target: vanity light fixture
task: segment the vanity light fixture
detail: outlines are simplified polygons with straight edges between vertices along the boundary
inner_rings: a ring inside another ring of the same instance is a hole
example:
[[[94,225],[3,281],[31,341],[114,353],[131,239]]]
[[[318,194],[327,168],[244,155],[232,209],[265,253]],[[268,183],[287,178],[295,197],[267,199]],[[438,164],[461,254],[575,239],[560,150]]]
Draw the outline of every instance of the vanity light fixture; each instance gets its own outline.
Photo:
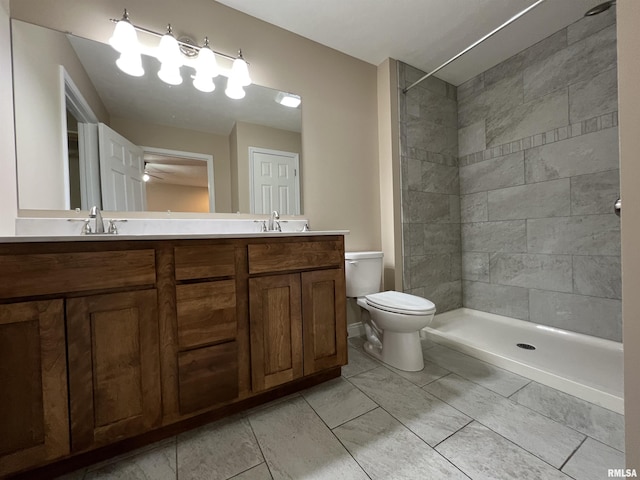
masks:
[[[173,36],[171,24],[168,24],[166,33],[161,38],[158,50],[157,57],[161,63],[161,67],[158,72],[158,76],[161,80],[170,85],[180,85],[183,80],[180,74],[180,68],[182,64],[180,48],[177,39]]]
[[[205,37],[203,47],[200,48],[196,61],[196,74],[193,83],[194,87],[199,90],[206,93],[212,92],[216,89],[212,79],[218,76],[219,72],[215,55],[209,46],[209,42],[208,37]]]
[[[279,92],[276,96],[275,101],[280,104],[284,106],[292,108],[296,108],[300,105],[301,101],[301,96],[284,92]]]
[[[240,49],[237,56],[234,60],[232,66],[231,76],[228,78],[235,83],[243,87],[246,86],[251,85],[252,81],[249,75],[247,62],[243,59],[242,50]]]
[[[234,81],[230,77],[227,82],[227,86],[225,90],[225,94],[232,99],[241,99],[245,97],[245,92],[242,86]]]
[[[123,16],[120,20],[110,19],[117,24],[109,42],[115,50],[121,54],[116,63],[120,70],[132,76],[142,76],[144,72],[141,60],[142,53],[155,57],[162,63],[158,75],[161,80],[171,85],[179,85],[183,81],[180,70],[183,65],[195,69],[195,75],[192,75],[194,88],[206,93],[216,90],[212,79],[220,74],[228,77],[225,93],[232,99],[242,99],[245,95],[244,87],[252,84],[247,65],[240,49],[237,58],[212,50],[209,45],[209,39],[205,37],[204,45],[200,48],[191,42],[176,39],[173,35],[171,25],[167,25],[167,33],[163,34],[132,24],[126,9]],[[147,33],[161,38],[159,46],[155,48],[146,48],[138,42],[136,31]],[[225,69],[218,66],[216,56],[228,59],[233,62],[230,68]],[[185,50],[196,53],[184,55]]]
[[[109,41],[113,48],[121,54],[116,62],[117,66],[124,72],[132,76],[140,76],[144,75],[144,71],[142,65],[139,45],[135,28],[130,22],[127,10],[125,9],[122,19],[116,23],[116,27],[112,36]]]

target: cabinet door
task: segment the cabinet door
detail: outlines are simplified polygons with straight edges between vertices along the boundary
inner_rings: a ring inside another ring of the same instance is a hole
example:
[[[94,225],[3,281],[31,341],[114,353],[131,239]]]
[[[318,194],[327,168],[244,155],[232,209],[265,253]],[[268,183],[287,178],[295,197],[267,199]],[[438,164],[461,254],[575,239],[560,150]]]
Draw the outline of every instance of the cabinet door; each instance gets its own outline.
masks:
[[[222,344],[210,346],[178,353],[179,391],[180,414],[186,414],[230,402],[238,397],[238,353],[237,342],[233,341]]]
[[[69,358],[69,375],[72,449],[76,451],[108,443],[140,433],[160,424],[161,407],[157,305],[157,290],[138,291],[76,298],[67,300],[67,327]]]
[[[250,317],[252,384],[254,392],[271,388],[301,377],[303,373],[301,301],[300,294],[300,274],[290,275],[276,275],[249,279]]]
[[[69,454],[68,406],[63,300],[47,301],[0,305],[0,476]]]
[[[345,277],[343,269],[333,269],[307,272],[302,273],[302,303],[304,342],[304,376],[329,368],[346,364],[347,357],[346,304]]]

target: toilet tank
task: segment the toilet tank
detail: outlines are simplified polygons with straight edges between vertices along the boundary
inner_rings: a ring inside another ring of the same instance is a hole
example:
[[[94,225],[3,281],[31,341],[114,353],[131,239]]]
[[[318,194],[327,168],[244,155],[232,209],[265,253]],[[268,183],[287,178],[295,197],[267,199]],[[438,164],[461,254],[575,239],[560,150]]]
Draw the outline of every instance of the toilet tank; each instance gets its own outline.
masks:
[[[346,297],[359,297],[381,291],[382,286],[383,262],[383,252],[371,251],[363,252],[345,252]]]

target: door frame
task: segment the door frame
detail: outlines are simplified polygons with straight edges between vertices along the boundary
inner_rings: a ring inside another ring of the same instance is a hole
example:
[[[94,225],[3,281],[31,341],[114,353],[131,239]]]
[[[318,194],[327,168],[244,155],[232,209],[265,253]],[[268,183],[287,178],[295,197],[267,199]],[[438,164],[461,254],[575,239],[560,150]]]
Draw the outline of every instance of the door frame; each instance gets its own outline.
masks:
[[[181,151],[163,148],[140,146],[143,150],[143,154],[147,153],[179,157],[192,160],[197,160],[206,162],[207,166],[208,185],[209,205],[209,213],[215,213],[215,188],[214,165],[214,155],[191,152]]]
[[[250,212],[255,213],[255,205],[254,186],[255,182],[253,162],[253,157],[255,153],[261,153],[288,157],[294,160],[295,178],[294,186],[295,206],[295,215],[300,215],[300,177],[299,172],[300,168],[299,163],[299,153],[256,147],[248,147],[249,173]]]
[[[65,195],[65,209],[70,209],[70,186],[68,156],[69,156],[67,135],[68,129],[66,112],[68,109],[80,123],[95,125],[95,129],[91,128],[85,130],[78,128],[80,159],[79,165],[80,175],[81,205],[83,209],[89,209],[93,204],[101,208],[101,194],[99,187],[96,192],[96,187],[99,183],[99,162],[97,128],[99,120],[64,66],[60,65],[59,70],[61,94],[61,109],[60,107],[63,162],[62,170]]]

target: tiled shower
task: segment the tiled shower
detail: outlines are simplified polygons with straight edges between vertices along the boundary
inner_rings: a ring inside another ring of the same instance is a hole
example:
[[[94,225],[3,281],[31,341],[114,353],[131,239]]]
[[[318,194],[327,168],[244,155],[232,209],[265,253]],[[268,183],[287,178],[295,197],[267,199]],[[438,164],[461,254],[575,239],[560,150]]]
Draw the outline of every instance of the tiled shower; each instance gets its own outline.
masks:
[[[404,290],[433,300],[440,313],[463,306],[618,341],[621,337],[620,224],[612,209],[619,192],[615,13],[612,8],[608,13],[580,20],[457,87],[432,77],[400,97]],[[399,85],[404,88],[424,73],[399,63]]]

